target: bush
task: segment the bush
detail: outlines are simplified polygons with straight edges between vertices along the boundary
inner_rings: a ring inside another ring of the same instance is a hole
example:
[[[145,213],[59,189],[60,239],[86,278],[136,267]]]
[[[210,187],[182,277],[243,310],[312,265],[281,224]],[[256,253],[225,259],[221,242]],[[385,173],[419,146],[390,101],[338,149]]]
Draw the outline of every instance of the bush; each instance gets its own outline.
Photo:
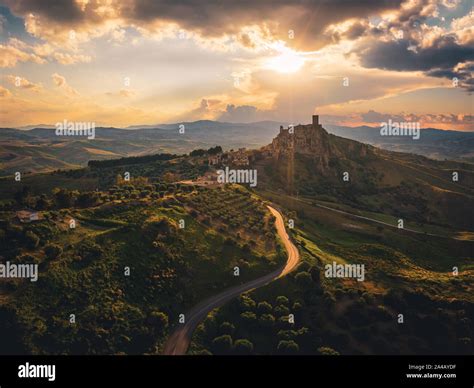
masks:
[[[257,316],[256,318],[256,314],[250,311],[247,311],[240,314],[240,318],[245,322],[249,323],[253,323],[256,322]]]
[[[275,307],[274,311],[275,315],[280,316],[288,316],[289,312],[290,314],[289,308],[283,305],[282,305]]]
[[[270,328],[274,326],[275,320],[274,316],[270,314],[263,314],[259,319],[260,324],[264,327],[266,328]]]
[[[234,352],[237,354],[247,355],[252,353],[254,349],[253,343],[246,339],[240,339],[235,341],[234,346]]]
[[[229,335],[221,335],[223,336],[216,337],[212,342],[212,349],[214,353],[221,354],[229,354],[232,348],[232,337]]]
[[[292,340],[280,340],[278,344],[277,349],[279,353],[284,354],[297,354],[299,351],[299,347],[297,343]]]
[[[243,310],[247,310],[254,311],[256,307],[256,302],[247,295],[242,295],[240,298],[240,305],[242,309]]]
[[[272,305],[269,303],[265,301],[261,301],[263,302],[258,303],[257,308],[258,313],[261,314],[267,314],[272,312]]]
[[[289,304],[289,299],[285,296],[278,296],[276,299],[276,304],[279,305],[288,306]]]
[[[309,288],[312,283],[312,279],[310,274],[307,272],[299,272],[295,277],[295,279],[298,285],[305,289]]]
[[[52,243],[45,246],[44,250],[46,257],[48,260],[52,260],[57,258],[61,255],[63,251],[61,247],[59,245],[55,244]]]
[[[232,335],[235,330],[235,326],[228,322],[223,322],[220,326],[220,332],[224,334],[227,334]]]
[[[317,350],[320,355],[339,355],[339,352],[338,352],[333,349],[329,347],[319,347]]]
[[[152,311],[150,314],[149,319],[150,323],[154,326],[155,331],[158,333],[162,333],[168,326],[168,317],[165,313],[158,311]]]

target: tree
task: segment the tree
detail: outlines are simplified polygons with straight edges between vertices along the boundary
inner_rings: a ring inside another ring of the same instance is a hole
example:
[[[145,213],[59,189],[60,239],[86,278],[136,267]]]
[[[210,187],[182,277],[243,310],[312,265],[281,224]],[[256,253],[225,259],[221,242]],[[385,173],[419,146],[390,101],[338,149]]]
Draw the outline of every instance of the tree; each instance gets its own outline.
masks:
[[[241,312],[240,316],[243,321],[250,324],[253,323],[255,323],[257,319],[256,314],[250,311],[246,311],[242,313]]]
[[[39,210],[45,210],[51,207],[51,202],[47,197],[45,194],[41,194],[41,195],[37,201],[36,204],[36,209]]]
[[[223,322],[220,326],[220,333],[232,335],[235,330],[235,326],[233,325],[229,322]]]
[[[262,326],[266,328],[270,328],[274,326],[275,320],[274,316],[270,314],[262,314],[264,315],[260,316],[259,321]]]
[[[279,305],[274,308],[274,312],[276,316],[286,316],[290,313],[289,308],[283,305]]]
[[[292,310],[296,312],[301,311],[302,307],[303,307],[301,302],[297,301],[293,304]]]
[[[252,342],[246,339],[240,339],[235,341],[234,346],[234,351],[236,354],[245,355],[252,354],[253,350],[254,350],[254,346]]]
[[[63,188],[54,188],[53,193],[56,203],[59,208],[69,208],[73,206],[75,202],[75,199],[77,192],[73,192]]]
[[[203,149],[197,149],[192,151],[191,151],[189,155],[193,157],[196,156],[202,156],[206,154],[206,151]]]
[[[257,308],[258,313],[263,314],[272,312],[272,305],[269,303],[265,301],[261,301],[263,302],[258,303]]]
[[[214,338],[212,342],[212,349],[214,353],[221,354],[229,354],[232,349],[232,338],[231,336],[226,334],[218,337]]]
[[[79,194],[77,198],[76,205],[79,207],[89,207],[94,206],[97,202],[99,194],[96,192],[84,192]]]
[[[156,332],[159,333],[163,333],[163,332],[168,326],[168,316],[164,313],[160,311],[151,311],[149,318],[150,318],[150,322],[154,327]]]
[[[277,349],[279,353],[284,354],[297,354],[299,351],[299,347],[297,343],[292,340],[280,340],[278,344]]]
[[[93,242],[87,241],[85,241],[81,243],[81,244],[78,248],[79,257],[80,257],[82,261],[86,263],[90,263],[98,259],[102,256],[104,252],[100,245],[97,244]]]
[[[177,180],[178,179],[176,175],[176,174],[173,173],[168,171],[168,172],[165,173],[162,178],[164,182],[169,183],[171,183]]]
[[[289,304],[289,299],[285,296],[278,296],[276,299],[276,304],[279,305],[288,306]]]
[[[214,146],[216,147],[212,147],[207,150],[207,154],[212,155],[213,155],[217,154],[222,153],[222,147],[220,146]]]
[[[296,282],[304,289],[308,289],[312,282],[312,280],[311,275],[307,272],[299,272],[295,277]]]
[[[239,300],[242,310],[247,310],[254,311],[256,307],[256,303],[250,296],[246,295],[242,295]]]
[[[320,347],[317,349],[319,354],[324,355],[339,355],[339,352],[336,351],[330,347]]]
[[[59,245],[51,243],[45,246],[44,250],[46,257],[48,260],[52,260],[55,259],[61,255],[63,251],[61,247]]]

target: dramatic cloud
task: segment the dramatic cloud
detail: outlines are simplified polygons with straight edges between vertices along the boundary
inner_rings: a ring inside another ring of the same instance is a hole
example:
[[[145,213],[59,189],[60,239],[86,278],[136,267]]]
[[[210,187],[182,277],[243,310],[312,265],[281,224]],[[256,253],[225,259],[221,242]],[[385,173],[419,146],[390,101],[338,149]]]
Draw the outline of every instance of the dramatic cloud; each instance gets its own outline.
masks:
[[[422,127],[428,127],[434,124],[439,126],[440,124],[447,125],[469,125],[474,120],[472,115],[442,114],[425,114],[403,113],[396,114],[380,113],[372,110],[368,112],[360,114],[360,121],[367,124],[379,124],[382,122],[386,122],[390,120],[398,122],[419,122]]]
[[[267,112],[261,112],[254,106],[247,105],[241,106],[236,106],[232,104],[228,104],[225,111],[216,118],[220,121],[231,122],[254,122],[262,120],[264,118],[268,119]]]
[[[361,119],[366,123],[378,123],[387,121],[390,119],[394,121],[405,121],[403,116],[390,114],[384,114],[377,112],[373,110],[370,110],[369,112],[361,114]]]
[[[143,29],[153,30],[162,28],[166,24],[174,24],[183,29],[195,32],[204,37],[217,37],[227,35],[237,35],[245,45],[252,47],[251,36],[239,34],[244,26],[265,26],[274,38],[288,40],[290,29],[294,35],[291,43],[294,47],[314,49],[331,42],[323,32],[331,24],[357,17],[365,18],[369,15],[399,8],[402,0],[362,0],[355,2],[349,2],[345,0],[319,1],[277,0],[244,1],[224,0],[218,3],[195,0],[180,2],[173,0],[134,0],[90,1],[56,0],[49,2],[38,0],[6,0],[6,4],[16,14],[27,19],[27,31],[36,36],[60,37],[61,33],[73,29],[81,32],[87,29],[93,29],[92,35],[110,32],[111,22],[125,26],[139,25]]]
[[[399,71],[423,71],[429,76],[457,79],[460,86],[472,91],[472,71],[467,71],[463,66],[468,62],[474,60],[474,18],[472,13],[451,21],[450,25],[443,27],[426,23],[429,18],[439,18],[439,6],[435,0],[420,0],[405,3],[400,10],[392,15],[390,19],[382,21],[377,25],[366,29],[361,40],[354,47],[352,52],[358,56],[361,64],[368,68],[378,68]],[[452,7],[452,3],[443,5]]]
[[[0,67],[15,68],[8,71],[25,79],[20,89],[11,88],[11,79],[1,78],[2,87],[10,89],[14,97],[2,100],[10,104],[4,116],[12,123],[41,113],[42,123],[54,111],[86,114],[97,113],[103,119],[119,125],[142,123],[172,122],[208,119],[236,122],[249,122],[269,119],[294,123],[305,122],[314,111],[335,118],[342,117],[359,122],[377,122],[386,109],[396,116],[395,112],[413,111],[422,114],[437,112],[446,116],[454,115],[459,119],[436,118],[464,128],[465,121],[458,118],[468,116],[472,107],[464,90],[473,91],[474,38],[473,15],[462,1],[440,0],[262,0],[258,1],[138,0],[2,0],[9,8],[0,7],[0,22],[7,34],[0,46]],[[27,91],[35,88],[26,83],[26,77],[43,86],[40,99]],[[31,116],[20,116],[28,108]]]

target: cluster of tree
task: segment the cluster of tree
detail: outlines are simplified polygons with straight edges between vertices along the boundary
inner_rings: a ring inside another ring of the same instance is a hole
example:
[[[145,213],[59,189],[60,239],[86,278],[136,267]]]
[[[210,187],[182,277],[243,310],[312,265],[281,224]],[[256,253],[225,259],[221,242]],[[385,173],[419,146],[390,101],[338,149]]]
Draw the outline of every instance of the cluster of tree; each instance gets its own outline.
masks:
[[[303,262],[295,273],[286,277],[278,288],[275,283],[272,293],[282,288],[288,291],[287,296],[278,296],[273,303],[266,297],[263,289],[240,298],[239,302],[223,307],[217,314],[207,319],[199,335],[200,343],[213,353],[233,352],[229,338],[245,338],[254,345],[254,354],[296,353],[329,355],[346,354],[472,354],[474,333],[474,304],[466,301],[450,301],[435,300],[421,290],[390,291],[384,295],[375,295],[359,289],[340,287],[331,292],[321,280],[321,267]],[[294,314],[295,323],[289,326],[284,319],[290,313]],[[227,322],[225,327],[236,327],[231,333],[222,329],[223,322]],[[214,339],[228,336],[218,340],[220,347],[215,347]]]
[[[203,149],[198,149],[191,151],[189,155],[193,157],[199,156],[210,155],[215,155],[223,152],[222,147],[220,146],[214,146],[216,147],[212,147],[207,150]]]
[[[190,203],[197,213],[204,214],[212,220],[223,223],[234,229],[238,229],[244,226],[249,230],[255,233],[262,231],[268,230],[265,224],[266,209],[257,201],[250,197],[249,193],[246,191],[227,189],[214,189],[206,191],[205,195],[202,194],[191,197]],[[273,235],[267,235],[267,237],[273,238]]]
[[[100,200],[100,193],[95,191],[85,192],[80,192],[76,190],[69,190],[65,188],[53,188],[51,197],[45,194],[37,195],[33,194],[29,186],[24,186],[15,194],[15,198],[17,205],[34,209],[39,210],[61,209],[75,207],[84,208],[96,205]]]
[[[161,153],[163,154],[159,154],[140,156],[126,157],[118,159],[102,160],[90,160],[87,165],[92,168],[96,168],[113,167],[129,165],[138,164],[144,164],[156,161],[164,161],[174,159],[178,157],[177,155],[173,154]]]

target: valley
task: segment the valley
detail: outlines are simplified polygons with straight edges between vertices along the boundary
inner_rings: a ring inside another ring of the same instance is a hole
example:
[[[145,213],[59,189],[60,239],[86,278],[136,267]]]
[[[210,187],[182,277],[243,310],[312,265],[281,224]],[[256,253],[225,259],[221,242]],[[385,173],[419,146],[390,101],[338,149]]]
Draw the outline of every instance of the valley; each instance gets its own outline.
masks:
[[[431,160],[421,156],[389,152],[329,134],[316,122],[303,127],[295,126],[296,142],[281,129],[284,137],[258,149],[228,151],[215,147],[194,150],[189,154],[164,153],[107,160],[90,160],[87,167],[25,175],[17,182],[11,175],[1,178],[0,203],[0,237],[3,241],[0,256],[13,263],[36,263],[39,267],[38,281],[31,285],[17,278],[2,283],[0,312],[5,349],[9,352],[87,354],[361,354],[436,353],[440,348],[455,354],[472,352],[474,255],[472,204],[474,196],[473,167],[461,162]],[[239,184],[218,182],[218,170],[255,170],[254,185],[244,180]],[[364,269],[363,277],[348,271],[339,276],[326,276],[327,266]]]

